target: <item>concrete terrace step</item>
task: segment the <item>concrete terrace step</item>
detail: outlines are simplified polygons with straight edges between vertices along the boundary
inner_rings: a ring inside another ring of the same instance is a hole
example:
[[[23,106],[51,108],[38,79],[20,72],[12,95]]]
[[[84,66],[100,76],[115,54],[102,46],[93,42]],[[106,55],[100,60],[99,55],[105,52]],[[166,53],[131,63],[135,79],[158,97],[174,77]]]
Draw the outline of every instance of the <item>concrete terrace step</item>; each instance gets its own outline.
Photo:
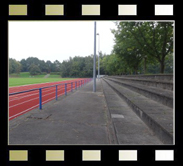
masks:
[[[117,92],[119,96],[123,98],[133,110],[153,131],[160,140],[165,144],[173,144],[173,113],[172,109],[159,103],[152,100],[142,95],[120,85],[112,81],[105,79],[103,79],[113,90]]]
[[[145,85],[164,89],[169,90],[173,91],[171,90],[173,90],[173,82],[171,81],[165,81],[153,79],[152,80],[148,79],[142,79],[138,77],[139,78],[129,77],[114,76],[110,76],[110,78],[114,78],[128,82],[136,83]]]
[[[166,81],[173,82],[173,75],[171,74],[160,74],[156,75],[152,74],[154,75],[120,75],[120,77],[130,78],[134,78],[138,79],[136,78],[142,79],[153,80]]]
[[[162,145],[163,143],[157,138],[153,132],[136,114],[128,105],[124,99],[120,98],[120,96],[104,81],[102,81],[102,84],[105,97],[109,112],[116,135],[118,144],[133,145]]]
[[[107,77],[106,79],[110,80],[114,82],[124,86],[143,95],[151,99],[171,108],[173,108],[173,92],[171,91],[165,90],[158,88],[148,86],[132,83],[127,82],[114,78]]]

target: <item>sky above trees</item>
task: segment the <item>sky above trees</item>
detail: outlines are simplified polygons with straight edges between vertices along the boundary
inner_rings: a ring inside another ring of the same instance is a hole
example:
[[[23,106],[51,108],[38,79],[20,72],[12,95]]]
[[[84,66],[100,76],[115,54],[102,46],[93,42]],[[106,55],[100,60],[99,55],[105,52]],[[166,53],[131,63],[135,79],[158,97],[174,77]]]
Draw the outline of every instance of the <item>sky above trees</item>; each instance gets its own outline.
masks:
[[[45,61],[49,60],[53,63],[56,59],[61,62],[65,60],[69,59],[69,57],[80,56],[86,56],[90,55],[94,53],[94,21],[9,21],[9,58],[13,58],[20,61],[21,59],[31,57],[36,57]],[[114,35],[112,34],[110,29],[115,29],[116,27],[113,21],[97,21],[97,33],[99,33],[100,39],[100,49],[103,53],[110,54],[113,48],[114,42]],[[97,44],[97,53],[98,51],[98,42]],[[97,43],[99,39],[97,35]]]

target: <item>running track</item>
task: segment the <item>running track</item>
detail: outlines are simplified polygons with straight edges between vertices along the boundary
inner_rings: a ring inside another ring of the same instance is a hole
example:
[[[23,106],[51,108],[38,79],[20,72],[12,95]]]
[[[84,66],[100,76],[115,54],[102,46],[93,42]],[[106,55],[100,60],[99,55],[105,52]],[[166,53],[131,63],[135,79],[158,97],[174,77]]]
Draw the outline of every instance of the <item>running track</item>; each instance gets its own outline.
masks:
[[[17,94],[9,96],[9,120],[11,120],[25,113],[38,107],[39,107],[39,90],[34,90],[36,91],[33,91]],[[67,92],[71,92],[71,82],[73,82],[73,89],[75,89],[75,82],[77,82],[77,87],[79,87],[81,82],[79,81],[83,80],[87,80],[89,81],[91,79],[72,79],[74,80],[69,80],[58,82],[47,83],[35,84],[21,86],[15,87],[10,87],[9,89],[9,93],[13,93],[17,92],[24,91],[36,88],[40,88],[54,85],[59,84],[66,83],[70,83],[70,84],[67,84]],[[44,104],[49,101],[54,100],[56,95],[56,88],[55,86],[53,87],[42,89],[42,104]],[[65,95],[65,85],[60,85],[58,86],[57,87],[57,96]],[[84,84],[84,81],[82,81],[82,84]]]

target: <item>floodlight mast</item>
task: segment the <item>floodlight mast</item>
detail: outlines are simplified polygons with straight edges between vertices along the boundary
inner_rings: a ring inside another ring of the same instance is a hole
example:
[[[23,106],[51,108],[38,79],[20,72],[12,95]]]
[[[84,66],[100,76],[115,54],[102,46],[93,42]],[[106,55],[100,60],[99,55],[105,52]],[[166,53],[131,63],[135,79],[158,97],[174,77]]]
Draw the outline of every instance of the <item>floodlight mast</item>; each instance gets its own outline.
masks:
[[[100,57],[99,53],[100,49],[100,38],[99,33],[97,33],[98,37],[98,79],[100,79]]]
[[[93,65],[93,92],[96,92],[96,20],[94,23],[94,52]]]

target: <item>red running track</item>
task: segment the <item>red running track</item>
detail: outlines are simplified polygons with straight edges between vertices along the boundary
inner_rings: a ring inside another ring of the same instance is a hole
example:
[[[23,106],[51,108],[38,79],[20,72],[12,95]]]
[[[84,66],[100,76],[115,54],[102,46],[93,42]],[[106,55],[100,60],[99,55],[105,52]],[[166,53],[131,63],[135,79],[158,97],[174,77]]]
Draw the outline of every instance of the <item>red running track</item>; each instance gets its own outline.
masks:
[[[11,120],[25,113],[38,107],[39,107],[39,89],[33,91],[17,94],[9,96],[9,120]],[[57,88],[57,96],[65,95],[65,83],[70,83],[68,84],[67,85],[67,92],[70,92],[71,90],[71,82],[73,82],[73,84],[72,88],[75,89],[75,82],[77,82],[77,87],[80,87],[81,85],[81,80],[82,80],[82,84],[84,84],[84,80],[88,82],[92,79],[73,79],[74,80],[69,80],[65,81],[48,83],[34,84],[21,86],[15,87],[10,87],[9,89],[9,93],[13,93],[17,92],[24,91],[36,88],[41,88],[51,86],[58,84],[62,84],[63,82],[63,85],[58,85]],[[54,99],[55,99],[56,93],[56,86],[52,87],[42,89],[42,104],[44,104]]]

